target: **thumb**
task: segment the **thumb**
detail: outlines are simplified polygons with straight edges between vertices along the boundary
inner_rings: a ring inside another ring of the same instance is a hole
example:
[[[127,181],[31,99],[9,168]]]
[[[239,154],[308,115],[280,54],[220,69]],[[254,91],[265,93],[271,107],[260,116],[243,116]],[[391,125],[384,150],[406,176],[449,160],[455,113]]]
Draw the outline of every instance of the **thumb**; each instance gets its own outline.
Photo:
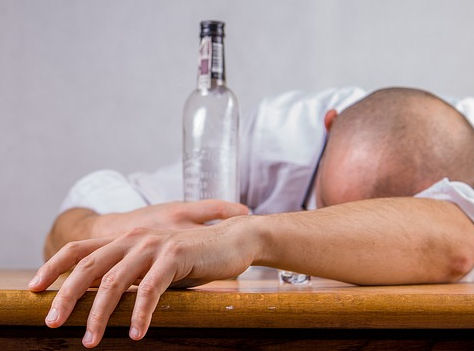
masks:
[[[203,223],[217,219],[227,219],[236,216],[249,214],[249,210],[247,206],[239,203],[235,203],[221,200],[211,199],[186,203],[188,219],[196,223]]]

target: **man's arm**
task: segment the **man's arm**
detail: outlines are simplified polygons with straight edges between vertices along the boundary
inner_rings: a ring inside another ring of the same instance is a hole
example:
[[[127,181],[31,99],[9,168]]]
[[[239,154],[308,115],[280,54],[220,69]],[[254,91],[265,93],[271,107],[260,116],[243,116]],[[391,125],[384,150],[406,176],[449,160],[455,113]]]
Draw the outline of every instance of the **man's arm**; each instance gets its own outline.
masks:
[[[203,226],[206,222],[218,219],[227,219],[234,216],[248,214],[248,209],[245,205],[218,200],[203,200],[196,202],[172,202],[149,206],[125,213],[113,213],[100,215],[90,209],[82,208],[74,208],[66,211],[59,215],[45,241],[44,252],[44,257],[46,261],[68,242],[110,236],[117,237],[136,228],[144,227],[151,229],[182,229]]]
[[[45,241],[43,252],[45,261],[46,261],[63,246],[70,241],[90,239],[92,235],[94,224],[99,216],[97,213],[91,210],[83,208],[75,208],[64,212],[57,217]]]
[[[259,231],[263,231],[266,242],[263,259],[258,264],[266,265],[358,284],[396,284],[450,282],[455,281],[472,270],[474,259],[474,225],[464,213],[454,204],[437,200],[409,198],[390,198],[386,199],[374,199],[343,204],[314,211],[283,214],[261,217],[256,225]]]
[[[360,284],[389,284],[451,282],[460,278],[472,268],[474,253],[474,226],[464,213],[453,204],[437,200],[408,198],[366,200],[338,205],[314,211],[280,214],[267,216],[243,216],[230,219],[213,226],[174,231],[134,230],[114,240],[107,238],[79,241],[65,246],[37,272],[30,285],[31,291],[45,290],[59,275],[78,263],[57,294],[46,320],[47,326],[58,327],[66,321],[78,300],[97,277],[103,277],[89,316],[83,344],[88,347],[96,346],[100,342],[109,318],[124,291],[141,277],[131,321],[130,337],[135,340],[143,338],[149,326],[153,312],[162,293],[173,283],[184,287],[218,279],[230,278],[242,272],[250,265],[265,265]]]

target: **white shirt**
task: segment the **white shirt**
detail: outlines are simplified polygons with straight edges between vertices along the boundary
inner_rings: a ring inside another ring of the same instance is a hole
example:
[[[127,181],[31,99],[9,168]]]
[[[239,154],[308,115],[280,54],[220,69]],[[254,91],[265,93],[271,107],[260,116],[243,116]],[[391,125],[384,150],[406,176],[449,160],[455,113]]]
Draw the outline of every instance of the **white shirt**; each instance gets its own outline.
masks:
[[[342,89],[331,89],[316,93],[308,93],[293,91],[262,101],[254,113],[241,119],[240,143],[241,202],[249,206],[255,214],[265,214],[299,210],[313,170],[319,160],[325,142],[326,132],[323,119],[328,109],[335,109],[339,112],[368,94],[360,88],[344,88]],[[181,161],[159,169],[154,173],[135,173],[126,177],[117,172],[109,170],[101,170],[88,175],[79,180],[72,188],[61,206],[61,211],[76,207],[89,208],[101,214],[113,212],[125,212],[152,204],[178,200],[182,200],[182,174]],[[445,178],[415,196],[439,199],[454,202],[474,221],[474,189],[468,185]],[[474,124],[474,98],[467,98],[459,100],[446,99]],[[309,208],[315,208],[314,193]]]

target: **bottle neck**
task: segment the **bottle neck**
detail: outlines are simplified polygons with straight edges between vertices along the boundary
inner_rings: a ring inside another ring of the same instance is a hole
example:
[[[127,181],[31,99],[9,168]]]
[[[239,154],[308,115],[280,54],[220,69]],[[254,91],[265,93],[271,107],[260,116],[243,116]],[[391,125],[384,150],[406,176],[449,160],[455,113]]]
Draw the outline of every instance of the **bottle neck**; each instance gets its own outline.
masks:
[[[224,48],[223,37],[217,36],[206,36],[201,39],[199,54],[198,81],[198,89],[205,90],[211,89],[215,87],[225,85],[225,71]]]

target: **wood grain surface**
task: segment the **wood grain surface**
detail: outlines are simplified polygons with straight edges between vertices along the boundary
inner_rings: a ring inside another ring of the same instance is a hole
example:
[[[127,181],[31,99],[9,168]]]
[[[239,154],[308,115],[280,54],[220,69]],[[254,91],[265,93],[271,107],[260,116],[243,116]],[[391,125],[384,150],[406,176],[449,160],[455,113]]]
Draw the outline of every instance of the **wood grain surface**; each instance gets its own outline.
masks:
[[[218,281],[188,290],[169,290],[162,297],[153,317],[152,326],[157,327],[204,328],[331,328],[358,329],[441,328],[445,329],[474,328],[474,284],[461,284],[360,287],[333,281],[313,278],[311,285],[302,287],[280,284],[276,278],[276,273],[269,273],[265,276],[243,278],[238,280]],[[34,271],[0,270],[0,324],[6,326],[42,326],[51,302],[64,278],[60,278],[49,290],[41,293],[32,293],[27,290],[27,284],[33,275]],[[123,296],[109,323],[110,326],[128,327],[135,296],[135,288],[131,287]],[[95,289],[90,289],[79,301],[67,324],[71,326],[84,326],[95,295]]]

